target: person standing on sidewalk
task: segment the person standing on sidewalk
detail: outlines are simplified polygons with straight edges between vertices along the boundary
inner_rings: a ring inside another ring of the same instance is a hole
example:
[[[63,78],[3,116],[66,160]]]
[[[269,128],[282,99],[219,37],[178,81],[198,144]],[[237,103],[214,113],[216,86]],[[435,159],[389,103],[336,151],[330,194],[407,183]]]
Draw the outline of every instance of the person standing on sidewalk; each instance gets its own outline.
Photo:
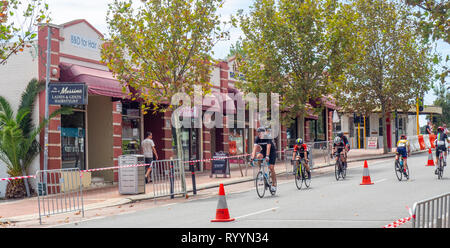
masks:
[[[426,127],[426,132],[428,135],[433,134],[432,129],[431,123],[429,120]]]
[[[150,165],[153,160],[154,154],[157,161],[158,160],[158,156],[155,147],[155,145],[152,139],[152,133],[148,132],[147,138],[143,141],[141,146],[145,160],[145,164],[149,164],[145,166],[146,170],[145,179],[146,177],[146,183],[150,182],[151,180],[150,176],[151,174],[152,169]]]

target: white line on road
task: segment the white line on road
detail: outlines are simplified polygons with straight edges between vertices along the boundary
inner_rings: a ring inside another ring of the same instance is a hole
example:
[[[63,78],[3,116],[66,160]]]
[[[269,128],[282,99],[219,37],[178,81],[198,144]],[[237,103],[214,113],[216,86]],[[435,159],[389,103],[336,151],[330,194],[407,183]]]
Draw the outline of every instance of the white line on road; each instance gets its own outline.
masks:
[[[240,217],[235,217],[235,219],[243,218],[254,215],[260,214],[266,212],[275,210],[279,208],[280,207],[274,207],[276,208],[272,208],[264,210],[263,210],[256,212],[245,215],[239,216]]]
[[[386,179],[381,179],[373,182],[376,183],[382,182],[388,180]]]

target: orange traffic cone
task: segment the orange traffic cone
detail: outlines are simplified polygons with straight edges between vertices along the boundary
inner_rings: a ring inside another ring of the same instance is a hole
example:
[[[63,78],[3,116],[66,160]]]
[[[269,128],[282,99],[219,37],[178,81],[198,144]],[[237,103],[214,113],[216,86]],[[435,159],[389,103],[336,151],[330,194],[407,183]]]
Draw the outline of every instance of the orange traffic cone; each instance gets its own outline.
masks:
[[[370,185],[374,184],[371,180],[369,173],[368,165],[366,159],[364,165],[363,176],[362,183],[359,185]]]
[[[429,152],[428,161],[426,165],[427,166],[434,166],[434,162],[431,149],[430,147]]]
[[[220,184],[219,193],[219,199],[216,212],[216,219],[211,220],[211,222],[226,222],[233,221],[236,219],[230,217],[226,201],[224,188],[223,184]]]

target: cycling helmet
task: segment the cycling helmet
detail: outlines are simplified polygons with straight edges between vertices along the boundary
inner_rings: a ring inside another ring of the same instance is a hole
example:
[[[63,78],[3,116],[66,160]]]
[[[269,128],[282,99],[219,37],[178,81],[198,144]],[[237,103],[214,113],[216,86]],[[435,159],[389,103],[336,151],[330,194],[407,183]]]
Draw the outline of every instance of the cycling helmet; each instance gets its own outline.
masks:
[[[343,132],[338,132],[337,136],[342,138],[344,136]]]
[[[299,138],[296,140],[296,144],[298,145],[302,145],[303,143],[303,139]]]
[[[263,132],[264,132],[267,130],[263,127],[259,127],[257,130],[258,133]]]
[[[407,136],[403,134],[403,136],[402,134],[400,138],[406,140],[407,138]]]
[[[335,144],[339,144],[343,141],[342,140],[338,135],[336,138],[335,136],[334,143]]]
[[[443,132],[444,130],[442,126],[439,126],[437,130],[439,132]]]

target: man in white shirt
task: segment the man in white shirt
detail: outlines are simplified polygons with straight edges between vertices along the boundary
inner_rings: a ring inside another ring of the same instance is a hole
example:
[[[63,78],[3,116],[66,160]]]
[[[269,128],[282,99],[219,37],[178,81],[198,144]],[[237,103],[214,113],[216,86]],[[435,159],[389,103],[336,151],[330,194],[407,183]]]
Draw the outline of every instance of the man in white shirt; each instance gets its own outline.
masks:
[[[152,133],[148,131],[148,135],[147,137],[142,143],[141,148],[142,146],[142,150],[145,160],[145,164],[149,164],[145,166],[146,168],[146,173],[145,175],[146,179],[146,183],[150,182],[151,181],[150,174],[152,170],[153,169],[149,166],[153,160],[153,153],[155,156],[156,160],[158,160],[158,156],[155,147],[155,145],[152,139]]]

